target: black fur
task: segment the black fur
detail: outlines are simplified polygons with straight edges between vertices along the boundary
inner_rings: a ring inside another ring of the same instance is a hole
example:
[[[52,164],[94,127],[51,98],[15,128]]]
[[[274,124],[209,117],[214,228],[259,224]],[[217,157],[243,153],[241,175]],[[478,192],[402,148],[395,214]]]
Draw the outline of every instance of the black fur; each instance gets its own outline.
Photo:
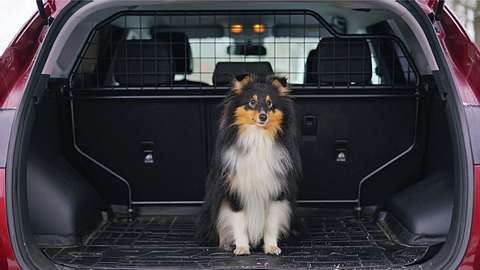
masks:
[[[284,96],[280,95],[277,89],[271,84],[275,80],[286,87],[286,79],[277,77],[257,78],[253,75],[249,74],[254,80],[243,86],[242,94],[236,94],[233,90],[229,92],[221,104],[223,111],[215,144],[215,149],[212,158],[208,176],[206,183],[206,193],[204,199],[204,203],[197,219],[197,238],[202,241],[212,242],[218,244],[218,234],[216,231],[216,223],[221,203],[225,198],[229,201],[233,211],[238,211],[242,209],[241,204],[236,194],[230,194],[227,182],[228,172],[223,170],[222,161],[222,153],[235,143],[238,135],[238,127],[233,124],[235,120],[234,112],[236,108],[244,104],[248,103],[248,97],[245,93],[252,91],[269,94],[272,98],[275,109],[281,110],[284,114],[282,126],[282,131],[277,137],[277,142],[284,145],[288,152],[293,163],[293,169],[288,172],[287,181],[282,193],[276,198],[271,199],[276,200],[287,199],[290,203],[293,214],[290,228],[291,234],[295,234],[299,229],[300,222],[295,214],[295,202],[297,195],[297,188],[302,172],[300,156],[298,148],[296,119],[293,100],[288,95]],[[241,76],[237,76],[237,80],[241,80],[245,78],[245,74]]]

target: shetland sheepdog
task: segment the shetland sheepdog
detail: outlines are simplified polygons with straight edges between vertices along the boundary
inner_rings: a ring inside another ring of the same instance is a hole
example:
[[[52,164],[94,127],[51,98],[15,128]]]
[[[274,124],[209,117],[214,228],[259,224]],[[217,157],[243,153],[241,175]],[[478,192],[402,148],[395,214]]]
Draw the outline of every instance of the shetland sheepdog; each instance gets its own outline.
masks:
[[[293,224],[297,183],[301,176],[301,166],[296,133],[297,132],[293,101],[289,96],[289,89],[285,78],[271,77],[260,79],[252,74],[248,74],[237,77],[233,82],[230,90],[223,102],[223,109],[210,170],[206,184],[206,192],[203,206],[197,221],[197,234],[204,240],[216,242],[222,248],[233,251],[235,255],[250,255],[250,248],[254,248],[263,243],[263,252],[278,255],[282,252],[278,245],[278,240],[288,235]]]

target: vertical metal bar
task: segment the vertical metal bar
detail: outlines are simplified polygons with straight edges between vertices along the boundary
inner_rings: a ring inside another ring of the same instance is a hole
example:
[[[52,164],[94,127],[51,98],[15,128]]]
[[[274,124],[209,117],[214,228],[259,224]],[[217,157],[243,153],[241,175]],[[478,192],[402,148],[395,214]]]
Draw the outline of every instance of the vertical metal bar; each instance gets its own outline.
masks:
[[[203,79],[202,60],[203,56],[202,55],[202,40],[203,39],[199,38],[198,39],[199,45],[198,43],[199,49],[199,54],[200,72],[200,81],[202,81],[203,83]],[[202,16],[199,12],[198,14],[198,24],[201,25],[201,16]]]
[[[70,101],[70,118],[72,126],[71,125],[72,135],[72,142],[74,147],[76,151],[96,165],[106,171],[124,184],[127,190],[128,202],[128,212],[129,216],[133,214],[132,199],[132,190],[130,185],[128,181],[124,178],[94,158],[89,155],[81,149],[77,143],[76,129],[75,124],[76,123],[74,113],[74,100],[72,96],[71,91],[69,95]]]
[[[231,29],[232,25],[231,14],[230,12],[227,12],[228,22],[228,40],[228,48],[230,48],[230,50],[228,54],[229,60],[229,62],[231,62],[232,46],[231,39],[232,41],[232,34]],[[223,73],[222,75],[224,75]]]
[[[124,47],[125,52],[124,53],[124,63],[125,67],[124,74],[121,75],[125,77],[125,86],[128,90],[129,85],[129,81],[128,66],[128,48],[126,40],[122,44]],[[129,28],[128,30],[127,23],[127,18],[125,15],[124,20],[124,29],[127,29],[127,35],[128,37]],[[126,36],[125,38],[127,38]]]
[[[169,78],[168,85],[171,89],[173,85],[175,78],[174,79],[175,71],[174,64],[174,60],[173,45],[174,47],[173,40],[173,35],[172,31],[169,31],[169,42],[167,45],[169,49],[168,62],[169,68],[165,75],[163,76],[167,76]],[[169,16],[169,27],[172,28],[172,16]],[[173,77],[172,75],[173,72]]]
[[[139,15],[139,41],[138,43],[140,55],[139,54],[140,59],[134,61],[138,61],[140,62],[141,70],[140,78],[141,84],[140,86],[142,90],[145,84],[144,78],[145,80],[145,71],[144,66],[145,64],[144,59],[144,55],[143,48],[144,50],[143,37],[143,33],[142,20],[143,16],[141,15]]]
[[[305,88],[306,82],[306,77],[308,77],[308,73],[307,75],[308,69],[307,63],[308,59],[308,55],[306,47],[307,38],[306,29],[306,18],[307,16],[305,12],[303,14],[303,60],[304,64],[303,81],[302,88]]]
[[[317,43],[316,54],[315,54],[317,58],[315,61],[316,63],[316,67],[314,71],[314,76],[316,76],[317,86],[320,87],[321,81],[321,77],[319,72],[320,70],[320,61],[321,57],[320,56],[320,52],[318,49],[318,45]],[[321,29],[322,28],[318,27],[317,34],[318,40],[319,38],[319,44],[321,41]]]
[[[390,46],[392,47],[392,60],[391,58],[392,70],[393,75],[392,82],[392,86],[396,85],[396,71],[395,66],[396,68],[395,55],[395,51],[393,47],[394,46]],[[388,41],[392,42],[393,41],[389,40],[384,42],[390,42]]]
[[[108,84],[109,83],[113,89],[116,84],[115,71],[115,67],[113,64],[115,60],[115,54],[114,49],[118,50],[119,41],[118,40],[116,45],[114,42],[113,29],[110,29],[109,38],[108,37],[109,42],[108,46],[110,58],[106,60],[106,61],[105,65],[109,64],[111,66],[109,67],[111,74],[107,74],[110,76]],[[123,38],[123,37],[124,36],[120,37]],[[106,79],[105,77],[104,80]]]
[[[254,43],[253,45],[261,44],[260,43],[260,32],[258,32],[257,35],[258,43]],[[261,15],[259,12],[258,17],[258,23],[261,23]],[[261,61],[261,57],[259,53],[258,54],[258,59],[259,63]],[[254,18],[253,14],[252,17],[253,18]]]
[[[337,41],[338,40],[334,39],[333,46],[333,54],[331,60],[333,63],[333,72],[332,76],[333,78],[333,86],[335,89],[337,76],[336,61],[335,62],[336,55],[336,51]],[[347,88],[349,87],[348,85]],[[317,72],[319,72],[318,70]]]
[[[158,48],[160,45],[161,40],[158,39],[158,34],[154,31],[152,31],[154,44],[154,54],[153,58],[154,72],[154,80],[155,86],[158,86],[159,84],[158,77],[159,71],[157,62],[159,57],[158,52]],[[158,25],[158,17],[155,13],[154,20],[154,24],[155,26]]]
[[[292,48],[291,45],[292,40],[291,40],[292,22],[292,17],[291,19],[292,14],[288,14],[288,22],[289,28],[288,26],[289,31],[288,42],[288,74],[290,77],[291,71],[291,52]]]
[[[99,37],[96,35],[95,34],[93,39],[89,41],[89,45],[87,46],[91,47],[93,41],[96,50],[97,58],[95,62],[97,66],[98,67],[94,68],[96,76],[96,83],[98,89],[100,86],[100,72],[98,68],[99,58],[100,56],[100,60],[104,53],[99,50]],[[94,59],[88,58],[86,63],[89,64],[90,60],[94,61]],[[90,68],[89,65],[86,66]],[[97,40],[97,42],[94,41]]]
[[[352,81],[351,78],[351,65],[353,64],[352,62],[350,49],[352,40],[348,39],[346,41],[348,42],[346,43],[347,49],[347,59],[341,61],[345,61],[347,65],[347,84],[349,88],[350,86]],[[363,58],[361,61],[362,66],[362,70],[361,72],[363,75]],[[358,60],[354,59],[353,58],[353,62],[355,62]],[[356,62],[355,64],[357,64]],[[342,58],[343,60],[343,57]]]
[[[275,71],[277,70],[276,61],[277,57],[276,50],[277,43],[276,41],[276,37],[274,34],[273,39],[273,70]],[[273,16],[273,25],[276,25],[277,13],[274,13]]]
[[[368,52],[367,48],[363,46],[362,47],[362,59],[360,59],[360,63],[362,64],[362,71],[359,73],[361,73],[362,85],[364,87],[366,87],[367,83],[367,78],[368,74],[367,73],[368,67],[365,66],[369,64],[367,63],[370,63],[370,69],[371,67],[371,62],[369,61],[365,61],[366,58],[367,60],[367,56],[370,60],[372,59],[372,55],[366,55]],[[364,40],[363,40],[366,44],[368,47],[369,41],[370,40],[366,39]]]
[[[380,77],[380,79],[379,83],[382,85],[386,83],[388,81],[385,79],[385,75],[382,73]],[[381,52],[381,42],[378,41],[380,40],[376,40],[377,48],[377,52]],[[380,64],[382,63],[380,62],[379,62]],[[386,73],[388,72],[383,72]]]
[[[189,42],[189,36],[188,38],[186,34],[185,36],[184,44],[185,58],[185,64],[184,77],[185,85],[187,85],[187,71],[188,65],[190,62],[191,60],[192,65],[192,69],[193,67],[194,61],[193,56],[193,52],[189,52],[191,53],[191,59],[187,59],[188,52],[187,54],[188,45],[187,42]],[[185,11],[183,14],[183,28],[186,29],[187,29],[187,15]],[[200,89],[202,86],[202,84],[200,84]],[[194,72],[193,70],[191,71]]]

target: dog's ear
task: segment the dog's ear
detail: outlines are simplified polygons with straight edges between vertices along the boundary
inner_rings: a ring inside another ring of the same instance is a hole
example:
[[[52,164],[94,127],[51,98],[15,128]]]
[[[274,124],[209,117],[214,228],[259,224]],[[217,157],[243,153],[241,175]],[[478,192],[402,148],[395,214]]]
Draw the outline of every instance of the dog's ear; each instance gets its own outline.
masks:
[[[290,92],[289,88],[288,87],[287,78],[283,77],[273,77],[271,80],[272,85],[276,88],[280,96],[285,96],[289,94]]]
[[[244,86],[253,81],[253,75],[248,73],[244,74],[243,74],[235,76],[232,86],[233,84],[232,89],[235,94],[239,95],[242,93],[243,89]]]

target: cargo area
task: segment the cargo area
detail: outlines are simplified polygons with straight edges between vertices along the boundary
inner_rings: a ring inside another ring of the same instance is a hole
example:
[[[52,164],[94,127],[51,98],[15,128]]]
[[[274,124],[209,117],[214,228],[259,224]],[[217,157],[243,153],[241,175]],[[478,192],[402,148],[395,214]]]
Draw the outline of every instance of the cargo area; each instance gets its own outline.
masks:
[[[219,249],[216,246],[201,244],[193,240],[195,231],[194,216],[186,215],[170,215],[150,217],[141,217],[131,220],[127,218],[117,218],[102,225],[83,245],[71,247],[44,248],[45,254],[60,265],[90,268],[111,268],[130,269],[160,267],[207,268],[225,269],[236,268],[261,268],[282,269],[315,268],[394,268],[408,266],[422,261],[433,250],[426,244],[413,246],[399,242],[372,218],[356,216],[349,210],[322,211],[310,209],[302,216],[310,234],[302,239],[282,242],[282,256],[265,255],[261,249],[256,249],[251,256],[233,257],[232,252]],[[171,209],[178,213],[184,209]]]
[[[389,12],[379,9],[362,10],[324,4],[314,8],[307,9],[248,10],[191,11],[132,10],[117,12],[96,23],[76,57],[69,57],[72,69],[67,78],[49,78],[45,92],[34,106],[35,116],[25,161],[24,194],[29,213],[25,229],[31,236],[28,243],[38,249],[36,256],[50,261],[59,268],[68,267],[83,269],[145,269],[168,268],[197,269],[358,269],[419,268],[438,253],[449,236],[450,224],[454,215],[454,147],[445,96],[438,91],[437,82],[412,52],[418,45],[399,36],[408,34]],[[201,243],[194,238],[195,218],[202,201],[221,110],[219,105],[235,76],[242,73],[252,73],[262,76],[273,74],[287,76],[297,114],[303,177],[299,187],[298,212],[304,227],[302,234],[281,241],[282,254],[277,256],[264,255],[261,248],[253,249],[253,255],[238,257],[211,244]]]

